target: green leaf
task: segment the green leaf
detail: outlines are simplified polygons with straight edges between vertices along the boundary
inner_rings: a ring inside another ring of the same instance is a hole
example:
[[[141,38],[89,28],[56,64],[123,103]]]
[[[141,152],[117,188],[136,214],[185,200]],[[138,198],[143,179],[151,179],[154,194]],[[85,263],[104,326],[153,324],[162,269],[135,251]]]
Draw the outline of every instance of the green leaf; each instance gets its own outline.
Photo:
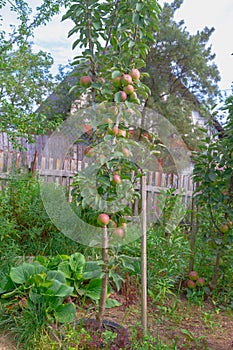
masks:
[[[116,77],[121,75],[121,72],[118,70],[114,71],[112,73],[112,79],[116,78]]]
[[[98,278],[99,279],[94,279],[90,281],[90,282],[85,290],[85,295],[91,299],[95,301],[98,301],[100,298],[101,289],[102,283],[102,279]]]
[[[94,28],[96,29],[94,30],[99,30],[101,27],[101,22],[94,22],[92,23]]]
[[[43,273],[41,272],[46,272],[46,268],[43,266],[39,264],[24,263],[16,267],[12,267],[10,273],[10,277],[14,283],[21,284],[25,283],[29,278],[36,274]]]
[[[76,309],[74,304],[72,303],[68,304],[64,304],[60,305],[55,309],[54,314],[55,317],[58,322],[64,323],[68,323],[74,320],[76,316]]]
[[[144,4],[142,3],[137,3],[136,6],[136,11],[140,12],[144,6]]]
[[[130,40],[128,46],[130,48],[132,48],[135,44],[136,43],[132,40]]]
[[[63,261],[65,262],[61,262],[58,267],[59,270],[63,273],[66,278],[70,278],[72,274],[72,273],[69,262],[67,261]]]
[[[85,264],[85,258],[83,254],[79,253],[75,253],[70,256],[70,260],[69,263],[72,271],[74,271],[81,274],[83,270],[83,268]]]
[[[110,270],[109,277],[110,278],[112,279],[117,289],[117,291],[119,291],[121,287],[121,281],[124,281],[124,279],[119,275],[112,270]]]
[[[64,275],[61,271],[56,271],[50,270],[52,271],[48,271],[47,276],[47,280],[57,280],[62,283],[66,283],[66,279]]]
[[[209,173],[208,176],[211,181],[215,181],[216,177],[216,173],[212,171],[212,172]]]
[[[62,297],[64,298],[72,294],[74,288],[62,283],[57,280],[54,280],[53,283],[52,287],[47,291],[46,292],[45,294],[50,295],[56,296],[58,297]],[[54,292],[52,293],[52,295],[50,291]]]
[[[114,102],[118,103],[121,102],[122,102],[122,96],[120,91],[119,91],[115,93],[114,96]]]
[[[102,262],[93,261],[89,261],[85,264],[83,272],[83,276],[82,276],[84,280],[95,278],[101,278],[102,276],[102,267],[101,269]]]
[[[115,299],[108,298],[106,301],[106,308],[109,308],[118,307],[122,305],[120,302]]]
[[[43,296],[37,292],[33,292],[31,289],[29,293],[29,298],[34,304],[38,304],[42,302]]]
[[[140,18],[138,13],[133,13],[132,19],[132,23],[138,25],[139,25],[139,20]]]

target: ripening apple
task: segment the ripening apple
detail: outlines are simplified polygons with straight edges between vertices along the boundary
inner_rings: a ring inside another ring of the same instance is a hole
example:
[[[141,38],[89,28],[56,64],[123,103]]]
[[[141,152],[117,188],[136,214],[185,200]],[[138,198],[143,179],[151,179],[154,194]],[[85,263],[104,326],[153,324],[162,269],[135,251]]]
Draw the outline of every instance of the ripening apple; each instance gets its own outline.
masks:
[[[198,278],[198,273],[195,271],[191,271],[189,274],[189,279],[193,281],[196,281]]]
[[[140,77],[140,71],[138,69],[134,68],[133,68],[130,74],[133,80],[138,81],[139,81]]]
[[[113,122],[111,118],[104,118],[102,122],[105,124],[112,124]]]
[[[126,229],[127,225],[127,223],[126,222],[122,222],[120,225],[120,226],[122,229]]]
[[[124,236],[124,230],[122,228],[118,227],[116,229],[115,227],[114,234],[115,236],[119,238],[123,238]]]
[[[96,80],[102,84],[104,84],[105,83],[105,79],[102,77],[100,77]]]
[[[121,87],[121,76],[119,75],[113,79],[112,82],[114,87],[117,88]]]
[[[120,184],[121,182],[121,177],[117,174],[116,173],[113,177],[113,183],[116,184]]]
[[[110,220],[109,215],[105,214],[106,213],[102,213],[98,216],[97,220],[98,222],[101,226],[105,226],[108,225],[108,224]]]
[[[131,154],[130,150],[126,148],[124,148],[123,147],[122,152],[126,158],[127,157],[131,155]]]
[[[229,226],[227,224],[223,224],[220,229],[222,233],[227,233],[229,230]]]
[[[115,221],[111,220],[110,219],[108,226],[110,228],[116,228],[117,227],[117,223]]]
[[[134,136],[134,130],[133,129],[129,129],[128,132],[130,138],[133,138]]]
[[[92,133],[92,125],[90,124],[82,124],[85,134],[86,133],[89,135],[93,134]]]
[[[228,224],[229,227],[233,225],[232,220],[231,222],[229,219]]]
[[[134,91],[130,96],[130,100],[131,102],[135,102],[138,98],[137,93]]]
[[[91,83],[92,83],[92,79],[88,76],[83,76],[82,78],[81,76],[80,83],[81,85],[86,88],[89,87],[90,87]]]
[[[188,280],[187,283],[187,287],[190,289],[194,289],[196,287],[196,283],[192,280]]]
[[[119,88],[121,85],[121,76],[119,76],[121,75],[117,76],[112,80],[114,87]]]
[[[131,116],[135,114],[134,110],[130,108],[128,108],[124,111]]]
[[[125,86],[131,84],[132,84],[132,79],[131,75],[127,74],[123,74],[121,78],[121,84]]]
[[[124,85],[123,91],[125,91],[127,95],[131,95],[134,91],[134,86],[130,84],[125,86]]]
[[[113,130],[112,128],[112,133],[115,135],[117,135],[119,131],[119,129],[117,125],[114,125]]]
[[[201,277],[199,277],[196,282],[197,286],[203,287],[205,283],[204,279]]]
[[[126,136],[126,130],[119,129],[118,132],[118,136],[121,136],[125,138]]]
[[[84,150],[84,155],[87,157],[93,157],[95,153],[93,148],[90,146],[88,147]]]
[[[149,139],[149,134],[147,133],[143,133],[143,135],[142,136],[148,139]]]
[[[121,101],[123,102],[127,99],[127,95],[125,91],[120,91],[121,97]]]

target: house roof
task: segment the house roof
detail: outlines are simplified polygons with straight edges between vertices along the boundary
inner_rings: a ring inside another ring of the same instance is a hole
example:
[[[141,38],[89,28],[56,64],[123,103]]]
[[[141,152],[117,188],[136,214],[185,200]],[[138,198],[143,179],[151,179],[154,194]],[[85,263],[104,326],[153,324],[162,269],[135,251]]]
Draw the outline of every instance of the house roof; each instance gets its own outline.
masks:
[[[77,98],[75,97],[75,93],[69,93],[70,88],[76,84],[77,80],[77,68],[75,68],[67,75],[61,83],[57,86],[55,91],[46,98],[46,99],[40,106],[37,110],[37,112],[44,113],[47,115],[48,119],[53,119],[55,115],[61,116],[65,120],[70,111],[72,104]],[[175,77],[174,78],[175,83],[178,89],[184,92],[184,97],[189,99],[189,101],[192,101],[194,106],[201,107],[201,103],[194,94],[192,94],[184,84]],[[224,129],[217,119],[214,116],[210,115],[210,118],[217,133],[219,133],[219,137],[223,137],[224,133]]]
[[[46,114],[47,118],[53,120],[55,115],[62,117],[65,120],[70,111],[73,100],[74,101],[75,97],[74,93],[69,93],[70,88],[75,85],[78,77],[74,76],[75,70],[74,70],[66,76],[57,86],[54,92],[49,95],[40,105],[36,112]]]

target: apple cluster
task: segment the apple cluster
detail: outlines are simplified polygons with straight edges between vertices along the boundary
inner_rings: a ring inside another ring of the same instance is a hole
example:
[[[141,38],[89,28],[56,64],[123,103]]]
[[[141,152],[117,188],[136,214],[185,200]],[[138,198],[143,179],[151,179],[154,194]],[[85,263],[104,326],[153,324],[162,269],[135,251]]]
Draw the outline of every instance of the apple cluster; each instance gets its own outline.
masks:
[[[115,221],[111,220],[109,215],[105,213],[100,213],[102,214],[99,214],[97,221],[100,226],[105,227],[113,228],[114,230],[114,236],[119,238],[123,238],[125,234],[125,230],[127,225],[126,222],[122,222],[118,227]],[[119,183],[118,181],[118,177],[117,179],[117,183]],[[120,181],[121,183],[121,178]]]
[[[113,78],[112,80],[114,96],[114,100],[117,102],[123,102],[127,100],[131,102],[139,104],[140,102],[137,95],[136,90],[138,83],[140,80],[140,71],[133,67],[130,73],[122,73],[118,71],[113,72]]]
[[[114,71],[112,75],[112,87],[114,95],[114,98],[115,102],[123,102],[127,100],[128,101],[135,103],[140,104],[140,100],[138,98],[136,91],[138,84],[140,80],[140,72],[137,68],[132,68],[131,72],[127,73],[122,73],[119,71]],[[89,88],[93,82],[90,76],[89,75],[85,75],[80,78],[80,85],[85,88]],[[102,83],[104,83],[105,82],[103,78],[99,78]]]
[[[205,284],[204,278],[203,277],[199,277],[199,276],[197,271],[191,271],[188,276],[189,278],[186,282],[186,284],[189,289],[195,289],[197,287],[203,287]]]

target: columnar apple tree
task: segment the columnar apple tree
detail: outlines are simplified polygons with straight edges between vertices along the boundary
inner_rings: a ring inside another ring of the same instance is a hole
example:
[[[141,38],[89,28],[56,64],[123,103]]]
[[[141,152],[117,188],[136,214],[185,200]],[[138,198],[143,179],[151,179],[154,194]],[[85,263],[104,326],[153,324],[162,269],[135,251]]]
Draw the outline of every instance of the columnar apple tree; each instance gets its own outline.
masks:
[[[76,176],[74,183],[76,186],[73,193],[77,206],[78,215],[89,224],[103,227],[102,244],[102,254],[104,262],[104,276],[102,282],[102,288],[99,313],[97,317],[99,322],[102,320],[105,306],[108,276],[108,250],[110,239],[124,239],[127,222],[132,214],[128,204],[134,201],[138,193],[135,188],[135,184],[144,171],[128,159],[131,154],[129,141],[136,142],[140,137],[148,142],[149,135],[140,129],[130,128],[130,117],[135,114],[137,119],[141,118],[141,112],[138,111],[150,94],[149,88],[141,82],[141,78],[147,74],[141,70],[146,65],[145,60],[149,50],[149,44],[154,42],[154,33],[157,29],[158,16],[160,8],[156,0],[123,0],[109,0],[105,1],[91,0],[75,0],[62,19],[72,19],[75,24],[68,35],[76,35],[73,47],[82,51],[81,55],[75,57],[74,62],[78,83],[71,89],[77,92],[77,97],[86,93],[87,107],[89,102],[92,116],[83,124],[84,132],[80,140],[89,142],[85,152],[85,156],[93,158],[85,173]],[[88,172],[93,173],[96,171],[96,197]],[[113,229],[113,237],[109,237],[108,228]]]
[[[205,234],[205,239],[210,242],[216,253],[215,265],[211,282],[210,284],[211,288],[216,287],[218,276],[221,258],[224,255],[232,248],[233,238],[233,161],[233,97],[226,99],[226,104],[224,108],[228,113],[226,124],[222,132],[216,135],[215,139],[208,138],[204,141],[200,151],[196,154],[195,158],[194,179],[197,184],[196,194],[198,203],[202,211],[208,213],[205,217],[206,222],[212,224],[207,227]]]

